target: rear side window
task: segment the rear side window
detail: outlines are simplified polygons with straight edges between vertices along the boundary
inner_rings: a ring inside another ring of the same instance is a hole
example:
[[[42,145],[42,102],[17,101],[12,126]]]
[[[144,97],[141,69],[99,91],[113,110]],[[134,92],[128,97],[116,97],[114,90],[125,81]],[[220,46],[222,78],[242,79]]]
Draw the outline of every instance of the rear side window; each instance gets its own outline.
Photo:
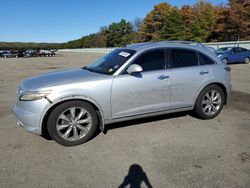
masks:
[[[243,48],[238,48],[238,52],[240,53],[245,52],[248,50]]]
[[[148,52],[147,52],[139,56],[133,63],[133,64],[137,64],[141,66],[143,69],[143,71],[151,71],[165,69],[165,54],[164,50],[153,50]]]
[[[199,53],[199,59],[200,65],[206,65],[215,64],[215,62],[205,55],[201,53]]]
[[[198,65],[198,61],[197,56],[195,52],[183,49],[172,49],[172,52],[173,68],[186,67],[190,66],[194,66]]]

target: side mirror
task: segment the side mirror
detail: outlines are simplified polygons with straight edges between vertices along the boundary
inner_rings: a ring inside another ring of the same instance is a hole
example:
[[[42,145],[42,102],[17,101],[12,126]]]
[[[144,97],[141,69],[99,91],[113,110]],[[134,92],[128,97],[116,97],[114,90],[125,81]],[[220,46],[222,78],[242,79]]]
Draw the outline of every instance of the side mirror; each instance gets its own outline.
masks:
[[[127,72],[128,74],[139,73],[143,71],[143,69],[140,65],[136,64],[132,64],[132,66],[131,64],[127,70]]]

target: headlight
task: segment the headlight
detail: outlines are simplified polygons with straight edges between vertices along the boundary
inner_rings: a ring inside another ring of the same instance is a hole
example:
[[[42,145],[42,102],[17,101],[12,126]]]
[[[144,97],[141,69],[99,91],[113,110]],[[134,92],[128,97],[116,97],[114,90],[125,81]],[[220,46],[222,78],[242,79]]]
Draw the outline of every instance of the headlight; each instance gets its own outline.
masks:
[[[47,96],[52,92],[50,91],[33,91],[35,92],[31,91],[33,92],[27,91],[29,92],[22,92],[20,98],[20,100],[25,101],[29,101],[38,100],[43,98]]]

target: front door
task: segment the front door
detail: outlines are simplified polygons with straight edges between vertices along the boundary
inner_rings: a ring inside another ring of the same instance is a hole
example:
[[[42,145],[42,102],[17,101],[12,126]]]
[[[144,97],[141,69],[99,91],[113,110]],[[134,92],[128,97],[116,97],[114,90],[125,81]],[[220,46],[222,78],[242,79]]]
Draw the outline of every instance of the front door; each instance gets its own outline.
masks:
[[[165,67],[165,53],[164,49],[160,49],[156,50],[152,50],[144,53],[134,60],[131,64],[138,64],[143,68],[143,72],[130,75],[126,73],[114,77],[112,87],[111,96],[112,118],[116,118],[136,115],[159,111],[166,110],[170,108],[170,82],[169,71]]]

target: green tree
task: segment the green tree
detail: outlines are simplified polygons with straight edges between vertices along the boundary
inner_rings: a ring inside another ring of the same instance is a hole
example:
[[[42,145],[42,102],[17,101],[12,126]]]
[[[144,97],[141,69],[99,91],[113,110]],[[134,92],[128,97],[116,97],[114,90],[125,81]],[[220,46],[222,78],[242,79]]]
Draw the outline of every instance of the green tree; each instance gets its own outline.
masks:
[[[161,39],[174,40],[181,40],[183,39],[184,29],[184,22],[180,14],[178,9],[175,7],[169,10],[163,26],[161,30],[159,31],[159,35]]]
[[[110,25],[108,27],[106,31],[107,36],[106,45],[108,47],[116,47],[123,46],[127,44],[131,43],[131,41],[133,33],[133,26],[131,23],[127,22],[123,19],[121,21],[117,23],[113,23]]]

